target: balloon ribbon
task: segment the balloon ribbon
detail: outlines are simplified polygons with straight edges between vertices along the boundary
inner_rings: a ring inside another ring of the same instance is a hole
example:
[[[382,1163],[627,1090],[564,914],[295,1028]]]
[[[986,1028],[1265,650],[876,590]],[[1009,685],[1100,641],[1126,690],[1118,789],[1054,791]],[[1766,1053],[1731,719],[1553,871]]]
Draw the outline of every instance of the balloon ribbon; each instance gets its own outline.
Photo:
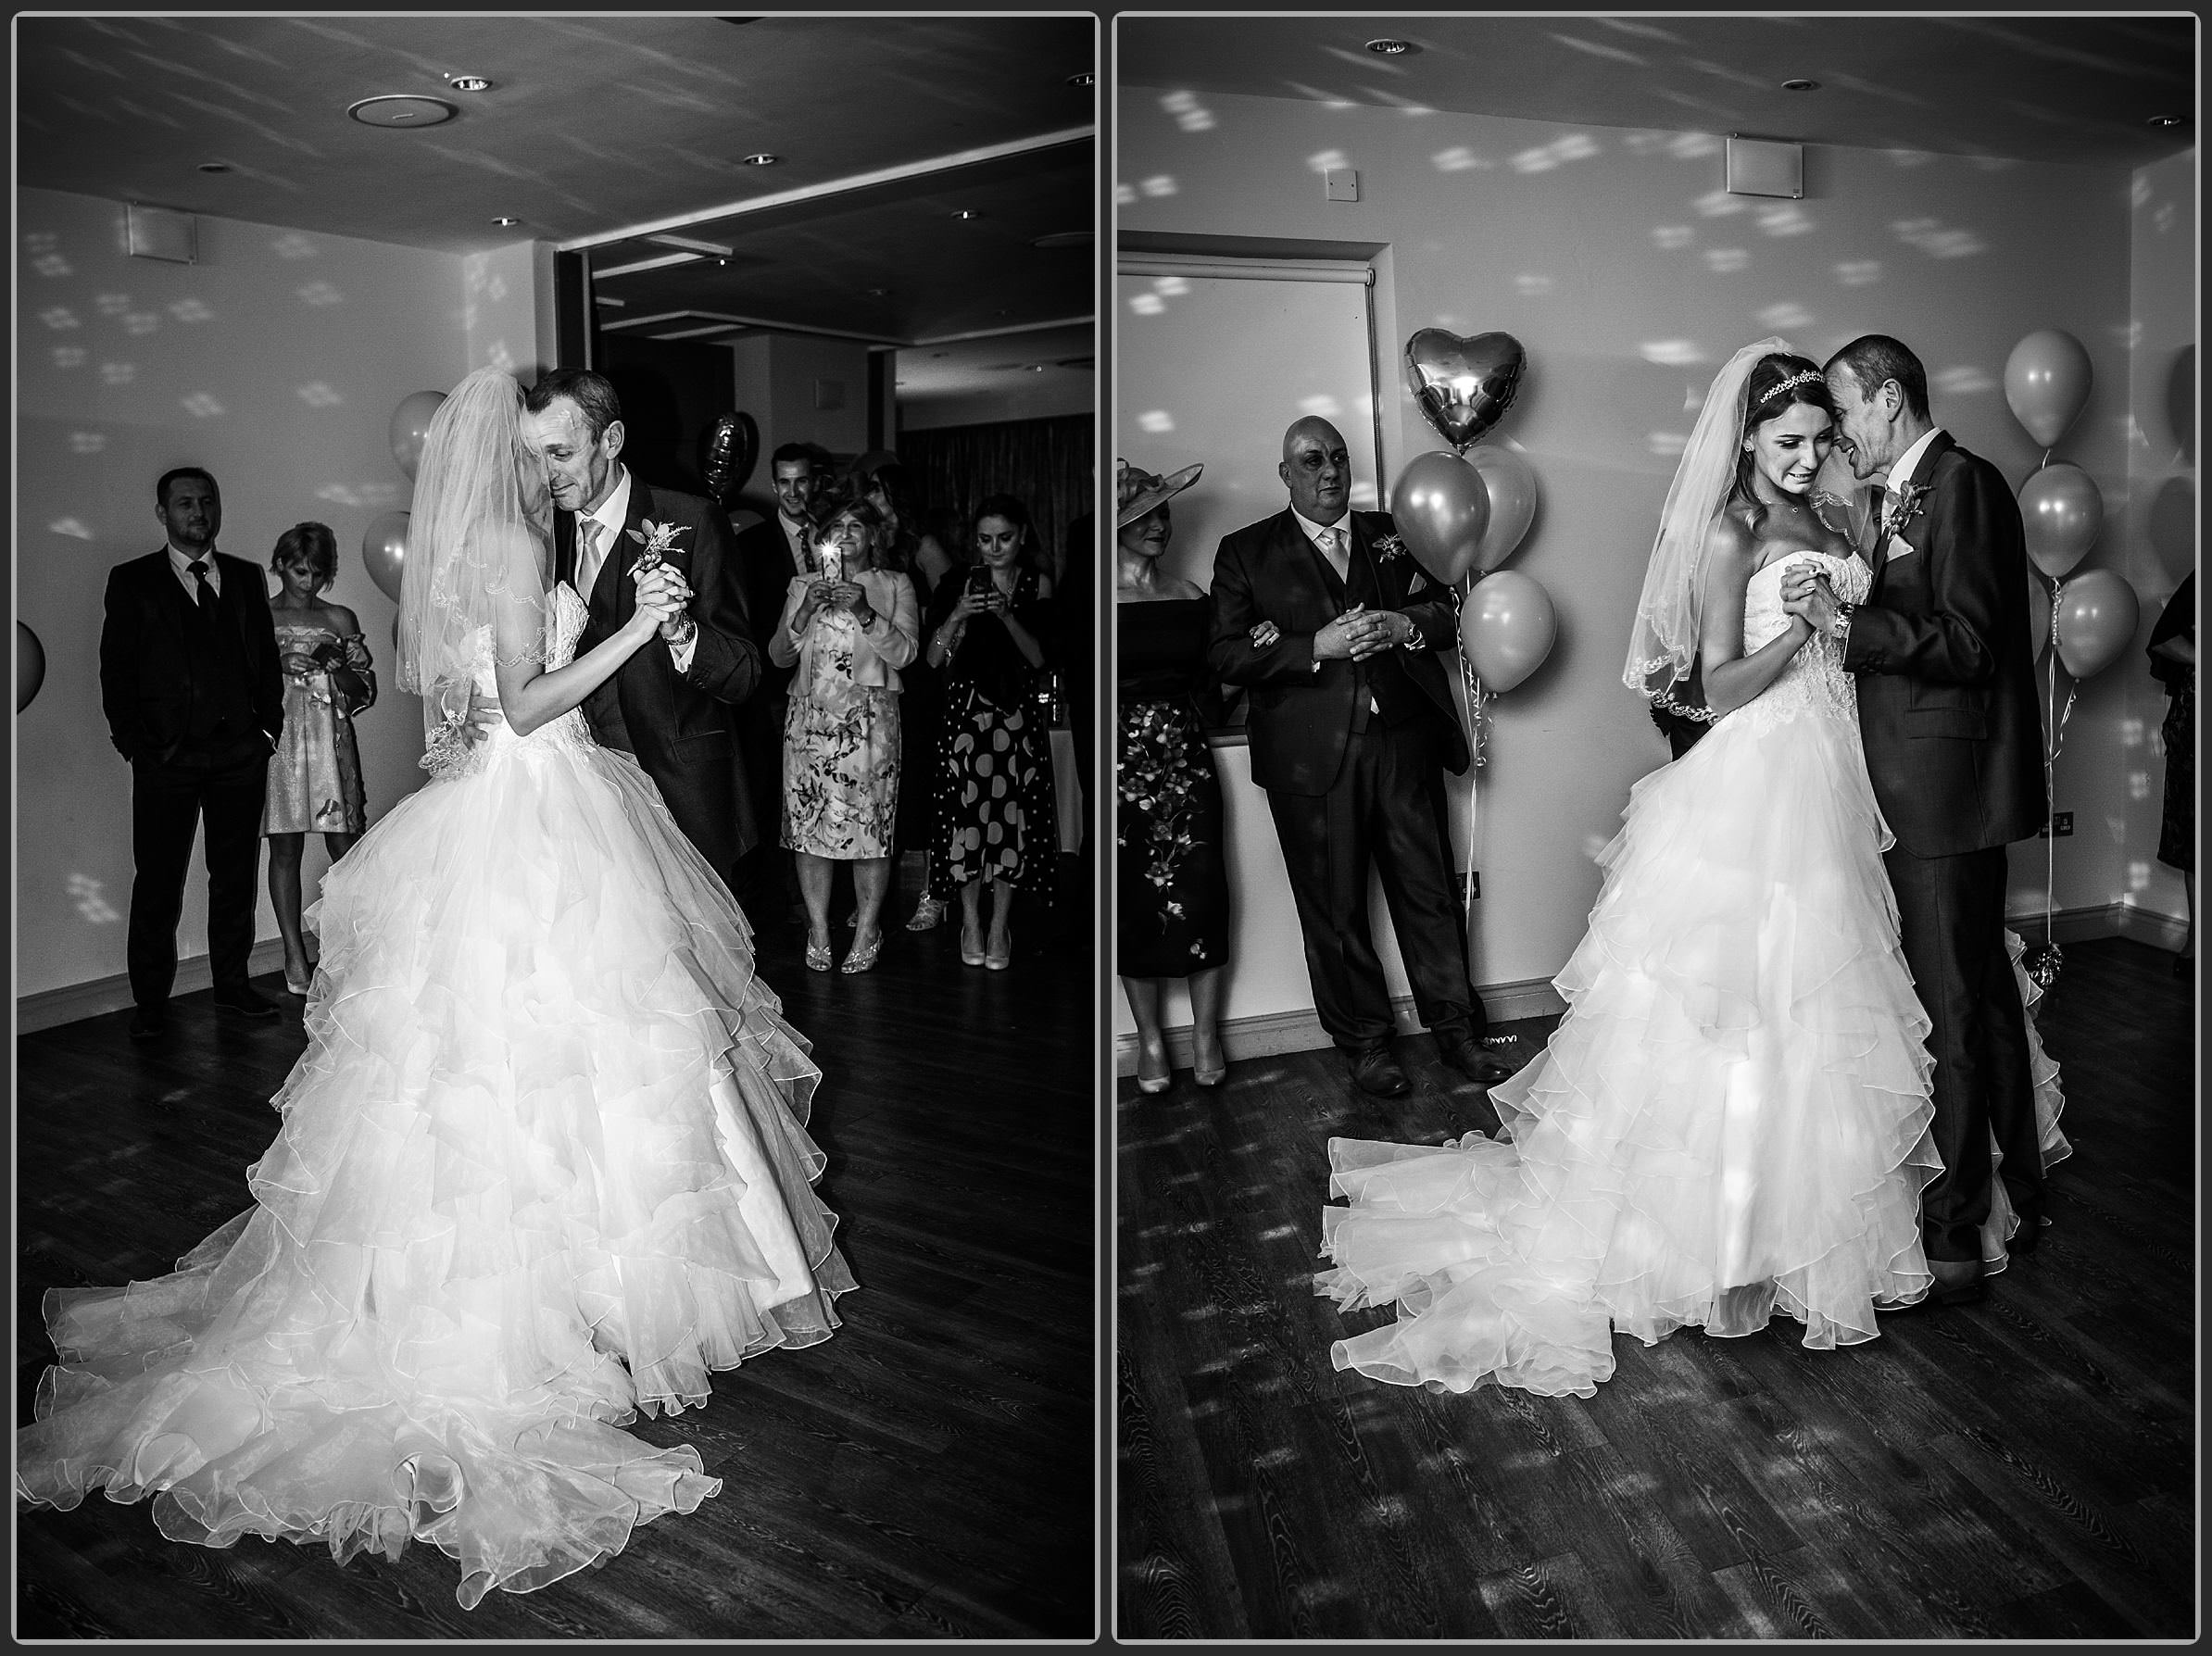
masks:
[[[1483,747],[1483,689],[1474,669],[1460,623],[1460,613],[1464,594],[1470,594],[1477,575],[1468,574],[1451,588],[1454,608],[1454,631],[1459,642],[1459,654],[1463,684],[1467,696],[1470,753],[1467,846],[1463,895],[1463,916],[1471,915],[1476,897],[1478,798],[1478,772],[1485,761]]]
[[[2063,742],[2063,731],[2074,706],[2079,685],[2069,675],[2069,689],[2064,709],[2055,710],[2055,684],[2060,669],[2058,631],[2060,582],[2057,577],[2046,577],[2050,580],[2052,611],[2049,638],[2050,663],[2046,695],[2046,749],[2044,757],[2047,812],[2053,809],[2055,798],[2055,762]],[[2051,946],[2055,898],[2055,857],[2056,834],[2054,821],[2047,821],[2043,837],[2046,841],[2046,903],[2044,945]]]

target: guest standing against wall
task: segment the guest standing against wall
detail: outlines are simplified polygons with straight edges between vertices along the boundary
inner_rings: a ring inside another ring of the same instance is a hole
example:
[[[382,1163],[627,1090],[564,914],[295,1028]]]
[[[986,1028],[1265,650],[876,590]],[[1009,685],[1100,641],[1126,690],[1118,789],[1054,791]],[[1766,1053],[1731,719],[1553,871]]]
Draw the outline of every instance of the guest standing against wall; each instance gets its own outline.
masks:
[[[1010,495],[992,495],[980,503],[972,530],[976,561],[961,581],[942,583],[932,608],[927,658],[944,683],[944,721],[935,777],[931,890],[942,903],[957,895],[962,909],[961,952],[963,963],[1005,971],[1012,963],[1011,917],[1016,890],[1026,889],[1050,898],[1059,849],[1049,734],[1036,694],[1052,631],[1051,591],[1025,507]],[[981,910],[986,883],[994,894],[987,938]]]
[[[205,821],[208,952],[217,1007],[252,1020],[273,1019],[276,1008],[247,985],[254,939],[259,836],[270,759],[284,723],[283,679],[264,579],[255,564],[217,551],[222,511],[217,483],[204,469],[181,467],[157,482],[157,516],[168,536],[163,549],[114,567],[107,582],[100,651],[101,699],[114,746],[132,766],[133,872],[126,960],[136,1010],[129,1033],[140,1040],[165,1034],[177,961],[176,935],[194,838]]]
[[[1355,1084],[1376,1096],[1402,1096],[1410,1085],[1390,1051],[1393,1012],[1368,923],[1368,869],[1378,871],[1419,1014],[1445,1062],[1482,1085],[1505,1078],[1514,1067],[1482,1050],[1487,1015],[1471,985],[1466,937],[1448,851],[1442,774],[1465,771],[1470,749],[1436,651],[1457,642],[1451,594],[1427,580],[1406,553],[1388,513],[1351,511],[1351,468],[1344,439],[1327,420],[1308,416],[1286,431],[1278,472],[1290,495],[1287,510],[1225,536],[1215,557],[1211,666],[1226,684],[1251,686],[1250,743],[1252,780],[1265,791],[1283,848],[1320,1022],[1347,1058]]]
[[[282,585],[270,605],[284,680],[284,725],[277,751],[270,761],[262,833],[270,844],[269,888],[284,949],[286,991],[304,997],[310,990],[311,970],[302,930],[302,866],[307,834],[320,832],[332,862],[343,858],[367,826],[365,796],[352,720],[374,702],[376,690],[371,660],[354,612],[321,596],[334,579],[337,555],[332,530],[320,522],[304,521],[280,536],[270,562]]]
[[[2193,968],[2193,849],[2194,833],[2193,730],[2195,631],[2193,570],[2179,584],[2154,627],[2147,646],[2153,676],[2163,682],[2168,697],[2168,709],[2160,733],[2165,759],[2164,791],[2158,860],[2183,872],[2190,932],[2173,968],[2176,977],[2188,977]]]
[[[1206,661],[1213,605],[1202,588],[1160,570],[1173,533],[1169,499],[1199,480],[1202,468],[1194,465],[1165,478],[1138,471],[1124,463],[1117,473],[1116,652],[1118,720],[1115,912],[1116,967],[1138,1030],[1137,1087],[1148,1095],[1164,1092],[1173,1079],[1159,1009],[1168,982],[1186,979],[1192,1007],[1192,1079],[1201,1086],[1217,1085],[1226,1075],[1219,1029],[1231,930],[1222,796],[1197,698],[1212,678]]]

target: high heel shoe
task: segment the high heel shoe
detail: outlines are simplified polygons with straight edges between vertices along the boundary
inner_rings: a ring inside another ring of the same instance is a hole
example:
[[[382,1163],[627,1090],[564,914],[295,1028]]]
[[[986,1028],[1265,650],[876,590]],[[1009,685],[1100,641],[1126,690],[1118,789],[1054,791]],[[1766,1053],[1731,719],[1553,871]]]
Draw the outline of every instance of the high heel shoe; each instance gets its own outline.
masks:
[[[854,974],[869,971],[876,962],[884,942],[880,927],[873,937],[865,946],[857,942],[839,968],[844,974]]]
[[[961,935],[961,957],[963,963],[970,966],[980,966],[987,964],[987,953],[980,935],[973,934],[963,924]]]
[[[1148,1073],[1148,1060],[1153,1055],[1140,1041],[1137,1079],[1139,1092],[1148,1095],[1157,1095],[1167,1091],[1172,1083],[1172,1072],[1169,1059],[1163,1044],[1159,1052],[1160,1068],[1156,1073]]]
[[[817,944],[810,940],[806,946],[805,963],[809,970],[819,972],[829,972],[833,964],[831,947],[826,941]]]
[[[1227,1072],[1225,1057],[1218,1066],[1209,1069],[1200,1068],[1194,1063],[1192,1074],[1194,1083],[1199,1086],[1210,1088],[1219,1085],[1225,1078]]]
[[[920,899],[912,916],[906,924],[907,931],[919,933],[936,928],[944,919],[948,905],[925,893]]]
[[[1012,948],[1011,934],[1008,934],[1001,947],[987,949],[983,962],[987,970],[1003,971],[1011,967]]]
[[[312,969],[302,977],[296,979],[287,968],[284,973],[284,984],[288,994],[304,998],[310,994],[313,972]]]

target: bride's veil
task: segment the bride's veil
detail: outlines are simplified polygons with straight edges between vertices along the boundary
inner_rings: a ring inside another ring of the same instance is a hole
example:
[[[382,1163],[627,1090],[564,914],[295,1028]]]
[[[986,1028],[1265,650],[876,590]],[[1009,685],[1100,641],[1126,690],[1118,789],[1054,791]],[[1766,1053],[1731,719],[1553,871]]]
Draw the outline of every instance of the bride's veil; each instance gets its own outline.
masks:
[[[1672,703],[1678,687],[1694,677],[1700,645],[1705,548],[1709,531],[1725,505],[1734,477],[1751,375],[1758,361],[1773,354],[1797,354],[1788,341],[1771,336],[1738,350],[1711,384],[1665,500],[1637,612],[1624,673],[1625,684],[1650,697]]]
[[[404,561],[396,646],[399,687],[423,696],[425,730],[434,730],[466,709],[478,669],[489,659],[508,663],[545,660],[551,550],[549,491],[542,459],[530,449],[521,426],[524,395],[517,380],[501,370],[486,367],[469,374],[443,402],[430,424],[419,465]]]

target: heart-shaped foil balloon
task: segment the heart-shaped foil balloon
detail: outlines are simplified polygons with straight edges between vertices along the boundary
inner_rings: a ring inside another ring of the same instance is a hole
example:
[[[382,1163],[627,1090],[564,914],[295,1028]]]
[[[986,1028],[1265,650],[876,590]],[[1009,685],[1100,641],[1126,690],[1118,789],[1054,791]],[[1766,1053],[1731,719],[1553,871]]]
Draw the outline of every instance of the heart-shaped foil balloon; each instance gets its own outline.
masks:
[[[1512,405],[1523,374],[1525,359],[1521,344],[1510,334],[1494,332],[1465,338],[1430,327],[1414,332],[1407,342],[1405,356],[1410,386],[1426,419],[1455,450],[1463,449],[1491,429]]]

